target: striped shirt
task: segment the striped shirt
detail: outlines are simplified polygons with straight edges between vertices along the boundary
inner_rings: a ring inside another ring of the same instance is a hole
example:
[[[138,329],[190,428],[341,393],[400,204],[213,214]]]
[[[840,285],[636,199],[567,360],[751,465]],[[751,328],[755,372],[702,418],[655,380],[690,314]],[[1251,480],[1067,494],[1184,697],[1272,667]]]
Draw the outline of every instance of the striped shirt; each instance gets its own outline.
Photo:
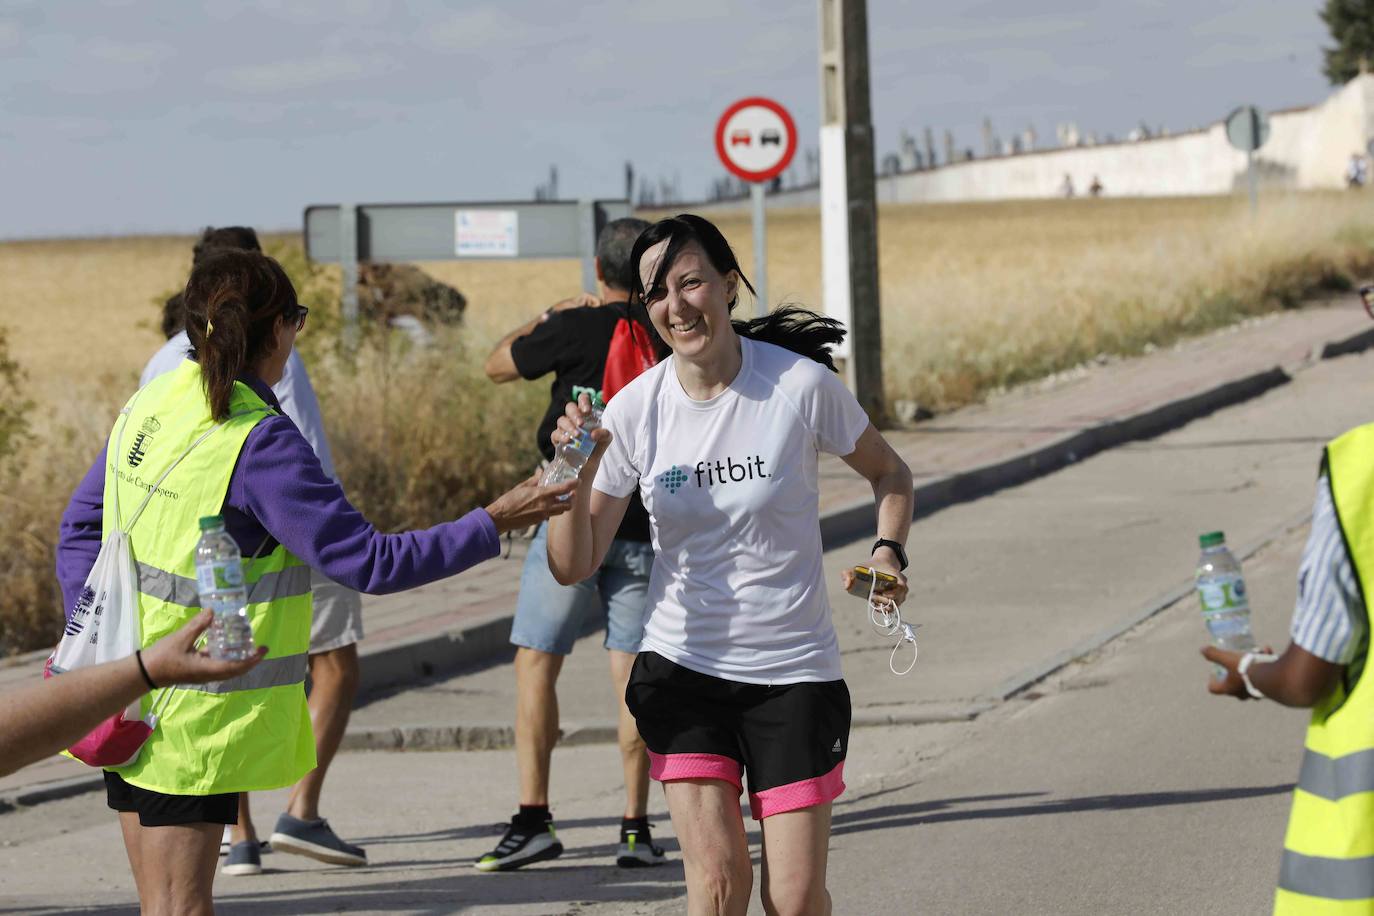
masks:
[[[1309,536],[1300,565],[1297,600],[1290,633],[1294,643],[1311,654],[1331,663],[1347,665],[1353,661],[1367,626],[1365,609],[1355,575],[1337,519],[1328,476],[1323,473],[1318,483]]]

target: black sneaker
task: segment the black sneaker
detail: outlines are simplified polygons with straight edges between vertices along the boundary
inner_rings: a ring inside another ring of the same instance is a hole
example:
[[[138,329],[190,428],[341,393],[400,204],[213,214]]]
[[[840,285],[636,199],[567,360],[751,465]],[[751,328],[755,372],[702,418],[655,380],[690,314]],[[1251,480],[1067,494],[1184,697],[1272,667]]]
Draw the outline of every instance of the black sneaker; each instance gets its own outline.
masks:
[[[563,845],[557,840],[552,820],[532,824],[522,821],[517,815],[510,823],[497,847],[477,860],[473,866],[479,870],[489,872],[513,870],[532,863],[554,859],[563,853]]]
[[[667,861],[664,849],[653,843],[648,823],[645,821],[632,827],[622,826],[616,863],[619,867],[626,868],[644,867],[660,865]]]

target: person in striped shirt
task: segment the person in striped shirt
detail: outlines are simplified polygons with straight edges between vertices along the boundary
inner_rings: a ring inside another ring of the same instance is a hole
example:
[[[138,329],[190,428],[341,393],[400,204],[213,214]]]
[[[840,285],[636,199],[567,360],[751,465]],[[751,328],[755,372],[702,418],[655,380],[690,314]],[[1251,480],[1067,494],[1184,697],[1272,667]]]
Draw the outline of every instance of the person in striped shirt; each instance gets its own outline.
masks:
[[[1328,475],[1324,471],[1319,478],[1312,514],[1311,528],[1299,568],[1298,595],[1290,629],[1291,645],[1274,661],[1263,661],[1264,655],[1257,655],[1243,677],[1238,668],[1245,653],[1207,646],[1202,655],[1227,669],[1226,679],[1209,681],[1209,692],[1245,699],[1265,697],[1291,707],[1313,707],[1334,689],[1346,667],[1354,661],[1367,629],[1365,607],[1336,514]]]

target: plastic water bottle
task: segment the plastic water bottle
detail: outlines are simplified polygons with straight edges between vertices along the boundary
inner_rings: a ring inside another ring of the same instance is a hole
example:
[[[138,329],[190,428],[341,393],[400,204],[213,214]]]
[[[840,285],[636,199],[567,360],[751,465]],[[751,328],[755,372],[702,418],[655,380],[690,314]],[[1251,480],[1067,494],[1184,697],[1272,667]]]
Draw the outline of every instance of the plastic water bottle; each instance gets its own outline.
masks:
[[[1247,592],[1239,563],[1226,546],[1223,532],[1218,531],[1201,535],[1199,539],[1201,550],[1196,576],[1196,585],[1204,621],[1216,647],[1243,652],[1254,649],[1256,644],[1251,631],[1250,612]],[[1217,680],[1224,678],[1226,670],[1216,665]]]
[[[251,656],[256,650],[247,613],[247,594],[240,551],[235,541],[227,534],[223,516],[210,516],[199,519],[202,534],[196,546],[195,561],[200,607],[214,611],[214,617],[208,632],[208,651],[212,657],[220,659],[242,659]]]
[[[594,450],[595,445],[590,435],[591,431],[599,427],[605,406],[599,395],[593,395],[592,400],[592,411],[584,418],[581,428],[571,436],[569,440],[558,447],[554,459],[547,467],[541,481],[541,486],[550,486],[576,479]]]

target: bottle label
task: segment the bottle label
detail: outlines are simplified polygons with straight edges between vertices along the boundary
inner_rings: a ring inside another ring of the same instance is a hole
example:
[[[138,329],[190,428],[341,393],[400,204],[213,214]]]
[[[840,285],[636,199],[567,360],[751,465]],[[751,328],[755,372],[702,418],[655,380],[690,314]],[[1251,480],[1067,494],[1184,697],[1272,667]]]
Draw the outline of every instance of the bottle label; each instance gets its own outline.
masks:
[[[1211,616],[1217,614],[1248,611],[1248,600],[1243,576],[1232,574],[1217,577],[1203,584],[1198,584],[1198,595],[1204,616]]]
[[[595,448],[595,444],[588,429],[581,428],[567,441],[567,447],[580,453],[586,458],[590,457]]]
[[[197,566],[197,578],[198,590],[203,594],[211,592],[242,588],[244,583],[242,565],[239,559],[223,561],[215,561]]]

